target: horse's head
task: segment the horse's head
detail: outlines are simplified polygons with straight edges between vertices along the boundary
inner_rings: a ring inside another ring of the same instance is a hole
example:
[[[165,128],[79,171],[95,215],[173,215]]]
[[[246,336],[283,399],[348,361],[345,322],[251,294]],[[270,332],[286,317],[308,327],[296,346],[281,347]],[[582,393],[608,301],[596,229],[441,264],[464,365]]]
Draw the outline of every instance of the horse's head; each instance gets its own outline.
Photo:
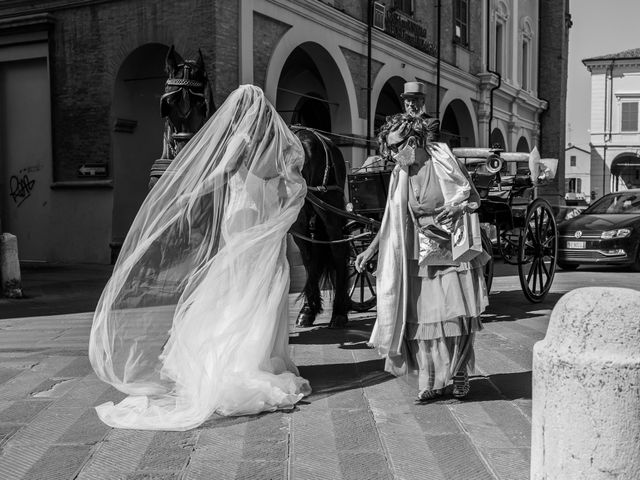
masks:
[[[168,158],[173,158],[192,136],[200,129],[215,110],[212,92],[205,69],[202,53],[198,50],[198,58],[194,60],[186,60],[181,62],[172,45],[166,57],[166,69],[168,76],[165,85],[165,91],[161,98],[161,116],[166,119],[167,127],[165,142],[168,149]]]

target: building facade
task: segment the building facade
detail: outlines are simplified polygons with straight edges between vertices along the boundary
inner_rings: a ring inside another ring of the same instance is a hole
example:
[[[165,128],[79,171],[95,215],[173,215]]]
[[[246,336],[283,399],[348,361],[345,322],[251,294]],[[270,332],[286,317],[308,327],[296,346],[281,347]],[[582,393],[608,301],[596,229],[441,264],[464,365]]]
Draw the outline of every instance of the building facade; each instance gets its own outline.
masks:
[[[164,58],[171,44],[183,58],[192,58],[201,49],[218,106],[240,83],[258,84],[288,123],[301,123],[333,134],[351,168],[361,165],[374,147],[368,142],[387,115],[401,111],[403,82],[419,80],[428,85],[428,112],[441,120],[443,138],[453,146],[500,146],[508,151],[529,151],[537,145],[543,157],[564,157],[564,96],[566,92],[566,49],[569,25],[568,0],[486,0],[482,1],[388,0],[379,3],[365,0],[265,0],[164,2],[159,0],[10,0],[0,3],[0,105],[7,120],[0,126],[2,229],[18,236],[22,260],[108,263],[119,246],[146,194],[150,167],[162,151],[162,124],[158,104],[165,85]]]
[[[573,145],[569,144],[565,151],[565,198],[567,202],[576,202],[583,201],[590,202],[591,182],[591,154],[589,150]]]
[[[591,188],[592,196],[599,197],[607,193],[633,188],[640,188],[640,48],[613,54],[586,59],[582,61],[591,74],[591,118],[590,122],[591,178]]]

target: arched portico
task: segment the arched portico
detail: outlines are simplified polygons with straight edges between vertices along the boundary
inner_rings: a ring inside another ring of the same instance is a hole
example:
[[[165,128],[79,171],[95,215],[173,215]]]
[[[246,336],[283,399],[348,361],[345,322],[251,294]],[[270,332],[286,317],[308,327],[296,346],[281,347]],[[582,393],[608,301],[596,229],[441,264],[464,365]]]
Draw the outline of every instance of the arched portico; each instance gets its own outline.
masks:
[[[491,131],[490,142],[490,147],[497,147],[502,149],[506,151],[508,148],[504,135],[500,128],[496,127]]]
[[[610,168],[612,181],[611,191],[616,191],[634,188],[640,188],[640,156],[634,152],[625,152],[616,156],[613,160]]]
[[[118,71],[115,82],[111,114],[114,124],[112,134],[112,156],[111,163],[113,180],[112,247],[117,251],[127,233],[134,218],[148,191],[150,167],[162,152],[163,121],[160,115],[158,98],[164,90],[165,76],[165,59],[169,46],[152,43],[140,46],[134,50],[125,58]]]
[[[476,138],[475,120],[468,106],[462,99],[454,98],[446,105],[441,121],[441,137],[442,141],[448,142],[451,147],[473,147],[477,145]]]
[[[286,113],[292,114],[296,106],[301,106],[300,99],[314,97],[320,94],[316,99],[327,105],[330,113],[331,131],[336,132],[352,132],[356,123],[357,111],[356,96],[349,70],[343,55],[335,45],[323,45],[323,40],[301,32],[304,27],[294,27],[285,34],[275,47],[268,65],[265,84],[265,93],[287,121],[292,119]],[[309,80],[309,85],[305,84]]]
[[[530,152],[532,148],[528,145],[530,145],[526,137],[522,136],[518,140],[516,148],[516,152]]]
[[[328,51],[322,44],[312,41],[304,41],[291,48],[295,35],[286,34],[275,49],[269,63],[265,85],[265,92],[286,122],[293,123],[302,123],[321,130],[337,133],[351,133],[355,124],[353,116],[358,114],[353,87],[343,55]],[[341,149],[346,161],[351,164],[353,157],[353,148],[343,147]]]
[[[384,123],[387,117],[399,113],[403,112],[403,103],[401,97],[404,87],[405,80],[399,76],[393,76],[384,82],[378,94],[375,109],[375,113],[373,125],[373,131],[374,135]]]

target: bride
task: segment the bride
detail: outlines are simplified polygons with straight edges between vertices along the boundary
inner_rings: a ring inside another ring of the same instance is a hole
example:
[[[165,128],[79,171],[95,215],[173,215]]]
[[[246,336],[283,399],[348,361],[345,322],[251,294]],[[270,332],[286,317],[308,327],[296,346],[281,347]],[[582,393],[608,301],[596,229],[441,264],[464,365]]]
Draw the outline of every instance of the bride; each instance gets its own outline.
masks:
[[[244,85],[234,91],[211,119],[185,147],[147,197],[132,224],[111,277],[97,306],[90,337],[89,359],[99,377],[129,396],[115,406],[111,401],[95,408],[101,420],[112,427],[163,430],[185,430],[198,426],[213,414],[240,415],[290,408],[311,390],[308,382],[300,376],[288,353],[288,304],[289,268],[285,255],[285,237],[304,202],[307,187],[300,173],[304,159],[302,147],[257,86]]]

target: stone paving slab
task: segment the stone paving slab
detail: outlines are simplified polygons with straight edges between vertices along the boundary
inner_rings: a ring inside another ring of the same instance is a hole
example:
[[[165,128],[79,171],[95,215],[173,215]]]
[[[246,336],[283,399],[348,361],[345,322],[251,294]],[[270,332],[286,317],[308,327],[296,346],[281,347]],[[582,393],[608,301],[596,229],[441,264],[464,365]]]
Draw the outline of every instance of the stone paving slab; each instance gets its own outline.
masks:
[[[531,346],[545,334],[550,306],[517,306],[503,314],[499,305],[487,312],[485,329],[477,335],[477,373],[472,379],[472,391],[467,401],[448,398],[424,405],[415,405],[416,379],[400,379],[383,372],[383,361],[366,344],[374,319],[374,313],[354,314],[348,329],[340,331],[326,329],[329,313],[319,318],[317,327],[291,330],[291,351],[302,375],[309,379],[315,391],[292,411],[231,418],[215,416],[198,428],[188,432],[152,432],[112,429],[101,423],[92,407],[109,400],[119,401],[124,395],[95,378],[87,358],[87,343],[92,313],[0,320],[0,480],[45,479],[302,479],[431,479],[436,480],[527,479],[529,474],[530,440]],[[291,294],[291,323],[298,308]]]

